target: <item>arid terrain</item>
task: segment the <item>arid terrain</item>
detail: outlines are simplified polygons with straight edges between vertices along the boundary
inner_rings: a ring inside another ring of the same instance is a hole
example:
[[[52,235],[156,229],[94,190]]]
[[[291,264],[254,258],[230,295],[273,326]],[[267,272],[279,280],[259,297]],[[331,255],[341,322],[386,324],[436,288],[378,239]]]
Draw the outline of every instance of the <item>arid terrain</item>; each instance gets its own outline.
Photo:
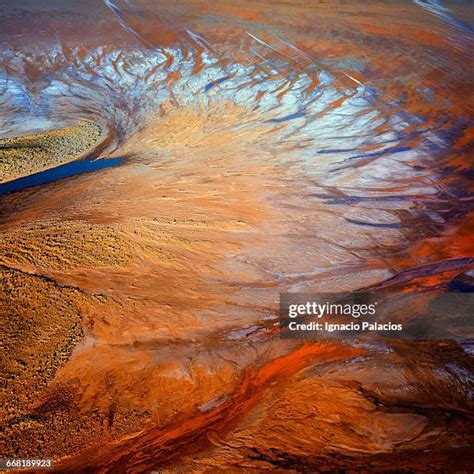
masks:
[[[279,335],[278,304],[280,292],[347,292],[383,290],[401,299],[407,322],[415,318],[416,306],[409,297],[419,291],[427,298],[454,291],[473,292],[474,274],[472,187],[472,79],[473,7],[468,1],[309,2],[299,1],[93,1],[77,2],[21,0],[4,6],[0,36],[0,266],[1,422],[0,458],[53,458],[56,472],[212,472],[216,470],[353,471],[473,472],[473,332],[441,340],[284,340]]]
[[[33,174],[40,171],[60,165],[72,160],[78,159],[89,151],[103,139],[101,127],[93,123],[83,121],[75,125],[56,130],[35,133],[13,137],[0,139],[0,182],[6,182]]]

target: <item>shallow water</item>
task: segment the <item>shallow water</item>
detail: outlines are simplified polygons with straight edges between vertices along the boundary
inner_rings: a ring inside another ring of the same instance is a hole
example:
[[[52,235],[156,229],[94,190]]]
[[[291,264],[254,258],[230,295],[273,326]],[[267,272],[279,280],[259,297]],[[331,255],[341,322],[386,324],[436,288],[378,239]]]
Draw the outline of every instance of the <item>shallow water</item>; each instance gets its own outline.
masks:
[[[33,187],[48,184],[60,180],[86,173],[120,165],[124,160],[120,158],[113,158],[111,159],[85,159],[72,162],[43,171],[21,178],[0,184],[0,195],[19,191]]]

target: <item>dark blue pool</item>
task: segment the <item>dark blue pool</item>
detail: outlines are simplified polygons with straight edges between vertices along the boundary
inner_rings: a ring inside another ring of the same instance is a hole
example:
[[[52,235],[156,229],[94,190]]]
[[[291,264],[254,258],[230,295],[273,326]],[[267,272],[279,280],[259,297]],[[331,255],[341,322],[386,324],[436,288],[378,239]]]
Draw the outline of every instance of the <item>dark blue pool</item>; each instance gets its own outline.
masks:
[[[75,161],[53,168],[36,173],[29,176],[20,178],[15,180],[0,184],[0,196],[9,193],[40,185],[51,183],[55,181],[81,174],[117,166],[123,162],[124,158],[111,158],[98,160],[88,159]]]

